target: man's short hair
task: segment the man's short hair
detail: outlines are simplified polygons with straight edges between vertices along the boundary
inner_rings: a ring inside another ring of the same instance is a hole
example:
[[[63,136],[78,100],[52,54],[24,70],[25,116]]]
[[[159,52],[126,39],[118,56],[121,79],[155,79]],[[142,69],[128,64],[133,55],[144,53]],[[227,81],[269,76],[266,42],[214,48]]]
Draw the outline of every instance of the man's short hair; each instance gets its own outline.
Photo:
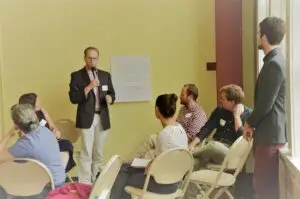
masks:
[[[265,34],[267,38],[270,45],[279,45],[283,39],[284,36],[286,31],[286,25],[283,19],[276,17],[268,17],[259,23],[260,31],[260,37],[264,36]]]
[[[88,56],[87,55],[88,51],[93,50],[97,52],[97,53],[99,57],[99,50],[95,47],[90,46],[90,47],[85,48],[84,53],[84,57]]]
[[[233,84],[232,84],[224,86],[220,89],[220,93],[224,92],[226,95],[227,100],[230,101],[234,101],[235,104],[239,104],[242,103],[245,97],[245,95],[241,87],[237,85]]]
[[[192,96],[193,100],[194,100],[196,101],[198,97],[198,89],[196,85],[194,84],[186,84],[183,86],[187,88],[187,94],[188,96]]]

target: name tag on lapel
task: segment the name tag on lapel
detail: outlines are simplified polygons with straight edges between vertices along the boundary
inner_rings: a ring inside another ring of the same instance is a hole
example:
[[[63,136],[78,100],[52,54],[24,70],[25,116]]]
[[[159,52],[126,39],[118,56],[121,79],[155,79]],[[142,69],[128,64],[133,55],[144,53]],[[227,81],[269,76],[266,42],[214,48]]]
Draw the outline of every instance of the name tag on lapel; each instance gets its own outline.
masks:
[[[225,126],[226,122],[225,120],[221,119],[220,120],[220,124],[221,126]]]
[[[185,118],[190,118],[192,115],[192,113],[187,113],[185,116]]]
[[[108,91],[108,85],[102,85],[102,91]]]

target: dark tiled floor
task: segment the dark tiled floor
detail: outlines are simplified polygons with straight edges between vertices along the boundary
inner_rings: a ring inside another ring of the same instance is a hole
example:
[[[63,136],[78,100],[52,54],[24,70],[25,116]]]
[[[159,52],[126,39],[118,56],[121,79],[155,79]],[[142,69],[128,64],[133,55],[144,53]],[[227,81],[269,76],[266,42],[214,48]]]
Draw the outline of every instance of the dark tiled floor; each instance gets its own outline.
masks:
[[[237,180],[235,184],[235,187],[231,188],[230,187],[230,192],[231,192],[235,199],[254,199],[253,195],[252,176],[251,174],[248,174],[244,172],[243,172],[238,175]],[[228,198],[225,193],[219,198],[222,199],[228,199]],[[78,181],[78,177],[72,177],[73,181],[76,182]],[[66,182],[69,182],[67,178]]]
[[[248,174],[244,172],[243,172],[238,175],[237,180],[235,184],[234,190],[235,196],[236,199],[254,199],[254,193],[252,181],[252,174]]]

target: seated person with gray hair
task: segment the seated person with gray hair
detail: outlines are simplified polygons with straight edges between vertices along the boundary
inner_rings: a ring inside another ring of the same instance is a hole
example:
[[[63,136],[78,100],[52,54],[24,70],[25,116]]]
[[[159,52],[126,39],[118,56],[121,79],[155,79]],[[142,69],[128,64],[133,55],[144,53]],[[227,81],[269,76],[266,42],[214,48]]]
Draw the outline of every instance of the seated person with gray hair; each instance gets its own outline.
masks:
[[[44,164],[48,168],[52,175],[54,180],[54,184],[56,188],[64,185],[65,179],[65,171],[61,161],[61,158],[58,144],[55,136],[48,128],[40,126],[39,121],[36,114],[34,109],[31,105],[27,104],[17,104],[12,107],[11,112],[11,117],[13,121],[14,126],[3,138],[0,143],[0,164],[4,162],[13,160],[15,158],[29,158],[37,160]],[[15,197],[18,198],[44,198],[51,188],[46,186],[42,192],[38,196],[22,197]],[[18,132],[19,138],[13,146],[9,148],[5,148],[6,144],[16,135],[16,132]],[[6,198],[1,195],[0,197],[1,199]]]

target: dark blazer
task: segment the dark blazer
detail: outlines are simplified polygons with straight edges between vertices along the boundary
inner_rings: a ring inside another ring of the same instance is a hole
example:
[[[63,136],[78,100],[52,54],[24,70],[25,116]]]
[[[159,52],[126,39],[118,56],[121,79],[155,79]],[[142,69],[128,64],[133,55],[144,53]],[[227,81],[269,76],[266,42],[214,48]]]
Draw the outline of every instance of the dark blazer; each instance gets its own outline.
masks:
[[[90,83],[90,79],[88,74],[86,68],[81,69],[72,73],[71,78],[69,94],[70,101],[74,104],[78,104],[77,110],[76,123],[76,127],[84,129],[90,128],[92,124],[95,112],[95,95],[92,89],[85,97],[84,89]],[[105,97],[107,95],[111,95],[113,103],[115,100],[115,92],[113,87],[110,73],[97,69],[97,72],[100,83],[99,89],[100,101],[100,113],[103,130],[106,130],[110,128],[110,124],[109,109]],[[102,90],[102,89],[105,84],[108,88],[107,92]]]
[[[257,80],[255,91],[255,98],[254,109],[247,121],[250,126],[255,128],[254,139],[254,144],[283,144],[287,142],[286,135],[286,131],[285,127],[286,123],[285,104],[285,60],[283,55],[280,49],[276,48],[271,51],[265,56],[264,60],[264,64],[260,72],[259,76]]]

